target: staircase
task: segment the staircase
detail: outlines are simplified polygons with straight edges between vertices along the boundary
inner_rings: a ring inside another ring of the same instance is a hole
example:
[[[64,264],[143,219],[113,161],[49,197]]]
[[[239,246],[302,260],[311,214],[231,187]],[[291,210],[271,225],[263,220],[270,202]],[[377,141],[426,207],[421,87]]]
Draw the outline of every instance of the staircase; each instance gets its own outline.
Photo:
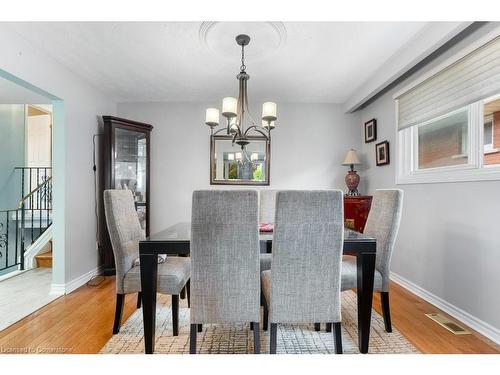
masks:
[[[26,268],[25,256],[28,251],[34,252],[37,247],[32,247],[39,238],[38,244],[43,240],[42,236],[52,224],[52,179],[50,167],[16,167],[15,170],[21,173],[21,198],[16,208],[5,210],[0,210],[0,276],[18,270],[22,270]],[[38,265],[52,266],[52,249],[50,242],[50,247],[46,249],[45,245],[39,253],[42,258],[35,260]]]
[[[49,251],[49,252],[41,254],[36,255],[35,257],[37,264],[38,267],[47,268],[52,268],[52,251]]]
[[[48,268],[52,268],[52,240],[49,240],[42,250],[36,256],[35,254],[35,259],[37,267]]]

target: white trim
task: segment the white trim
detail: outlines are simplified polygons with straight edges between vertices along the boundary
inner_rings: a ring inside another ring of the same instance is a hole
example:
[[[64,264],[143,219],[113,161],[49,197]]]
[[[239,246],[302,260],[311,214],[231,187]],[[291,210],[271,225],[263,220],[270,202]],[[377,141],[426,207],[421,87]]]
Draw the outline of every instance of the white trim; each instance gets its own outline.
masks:
[[[430,168],[418,170],[416,167],[417,154],[416,149],[416,133],[420,125],[416,125],[400,130],[396,127],[396,160],[397,164],[395,185],[406,184],[437,183],[464,182],[483,181],[493,181],[500,180],[500,165],[483,166],[484,152],[482,145],[483,139],[483,117],[484,102],[491,98],[486,99],[474,102],[463,108],[468,108],[469,114],[468,137],[468,154],[469,158],[468,163],[452,166]],[[422,123],[426,124],[464,109],[462,108]],[[398,119],[398,102],[396,99],[396,126]]]
[[[49,293],[51,295],[64,295],[65,293],[65,288],[64,284],[56,284],[52,283],[51,286]]]
[[[102,266],[99,266],[78,277],[65,284],[56,284],[52,283],[51,287],[50,294],[62,295],[71,293],[72,292],[88,282],[94,275],[100,275],[102,272]]]
[[[448,314],[477,332],[498,344],[500,344],[500,329],[494,327],[478,318],[459,308],[439,297],[421,287],[407,279],[391,271],[390,275],[390,279],[399,285]]]
[[[461,59],[492,40],[500,36],[500,25],[481,38],[478,39],[449,58],[442,63],[427,72],[423,74],[418,78],[407,85],[393,95],[393,99],[396,99],[414,88],[433,76],[439,73],[457,62]]]
[[[16,276],[23,273],[27,271],[28,270],[15,270],[13,271],[8,273],[1,276],[0,277],[0,282],[11,278],[12,277]]]
[[[52,226],[49,226],[44,232],[33,244],[29,246],[25,253],[25,258],[24,263],[25,269],[29,269],[36,268],[35,260],[35,256],[39,254],[43,250],[45,246],[52,238]]]

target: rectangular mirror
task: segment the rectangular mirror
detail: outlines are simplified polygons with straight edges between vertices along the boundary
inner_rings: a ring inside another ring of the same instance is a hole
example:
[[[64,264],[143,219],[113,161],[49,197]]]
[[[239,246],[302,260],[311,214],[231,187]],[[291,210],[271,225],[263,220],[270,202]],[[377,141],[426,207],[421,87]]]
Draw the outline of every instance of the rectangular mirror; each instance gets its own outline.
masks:
[[[269,185],[270,163],[270,146],[265,137],[256,136],[248,137],[250,143],[242,148],[241,146],[236,143],[232,144],[232,137],[225,135],[217,135],[211,137],[211,144],[210,151],[211,157],[210,172],[212,185],[219,185],[223,184],[232,185]]]

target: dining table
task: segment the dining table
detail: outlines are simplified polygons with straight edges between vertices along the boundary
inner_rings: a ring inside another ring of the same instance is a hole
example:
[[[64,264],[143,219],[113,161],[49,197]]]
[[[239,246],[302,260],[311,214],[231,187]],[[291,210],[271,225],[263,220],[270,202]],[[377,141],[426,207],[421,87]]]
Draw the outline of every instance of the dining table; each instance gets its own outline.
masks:
[[[182,221],[151,235],[139,243],[141,287],[144,333],[145,353],[150,354],[154,353],[155,343],[158,256],[164,254],[172,256],[190,256],[191,223]],[[376,239],[344,227],[343,255],[352,255],[356,257],[357,271],[357,300],[358,346],[361,353],[368,353],[370,330],[376,251]],[[273,232],[259,232],[261,247],[268,252],[272,252]]]

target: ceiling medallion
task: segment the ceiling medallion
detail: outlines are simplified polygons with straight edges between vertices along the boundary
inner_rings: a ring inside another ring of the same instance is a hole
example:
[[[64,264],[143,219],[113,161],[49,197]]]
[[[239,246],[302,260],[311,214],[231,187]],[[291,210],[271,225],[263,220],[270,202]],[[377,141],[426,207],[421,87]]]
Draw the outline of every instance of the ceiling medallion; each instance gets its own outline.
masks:
[[[199,31],[199,41],[207,50],[221,58],[226,59],[230,59],[233,55],[227,51],[232,47],[230,35],[241,34],[252,35],[253,42],[256,42],[255,46],[249,54],[253,61],[267,57],[283,47],[287,38],[287,34],[285,26],[282,22],[218,22],[213,21],[209,22],[202,22]]]

